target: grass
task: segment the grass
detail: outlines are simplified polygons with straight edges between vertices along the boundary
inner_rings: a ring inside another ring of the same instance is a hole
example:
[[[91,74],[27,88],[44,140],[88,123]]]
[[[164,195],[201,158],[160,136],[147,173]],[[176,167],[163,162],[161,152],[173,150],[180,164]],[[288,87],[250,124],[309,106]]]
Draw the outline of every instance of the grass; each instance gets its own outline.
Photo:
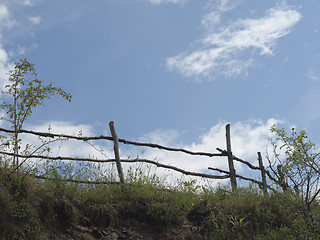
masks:
[[[22,171],[11,174],[8,168],[0,167],[0,239],[72,239],[101,239],[101,233],[107,238],[108,234],[125,234],[133,239],[275,239],[318,239],[317,235],[311,231],[305,219],[298,197],[285,193],[275,193],[264,196],[260,190],[253,187],[241,188],[233,194],[227,187],[220,186],[215,189],[198,186],[196,181],[181,181],[178,186],[167,187],[160,178],[150,172],[146,172],[141,168],[129,168],[125,184],[89,185],[65,182],[56,173],[55,180],[39,180],[34,178],[28,172]],[[313,206],[315,212],[319,212],[319,204]],[[112,228],[114,232],[107,231]]]

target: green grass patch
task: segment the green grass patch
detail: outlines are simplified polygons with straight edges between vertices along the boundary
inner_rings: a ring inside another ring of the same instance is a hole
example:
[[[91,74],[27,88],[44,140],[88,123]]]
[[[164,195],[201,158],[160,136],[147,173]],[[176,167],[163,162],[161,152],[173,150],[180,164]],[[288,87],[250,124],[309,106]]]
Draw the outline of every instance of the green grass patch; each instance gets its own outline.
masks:
[[[21,171],[10,174],[10,169],[0,167],[0,239],[54,239],[53,236],[72,235],[80,227],[88,229],[100,229],[141,226],[136,231],[149,231],[155,236],[174,229],[183,229],[183,236],[188,236],[192,239],[318,239],[317,232],[310,229],[303,210],[298,198],[289,194],[281,193],[274,193],[264,196],[260,190],[252,187],[246,188],[239,188],[237,192],[233,193],[226,187],[221,186],[214,189],[207,188],[197,185],[196,181],[181,181],[178,186],[168,187],[156,175],[141,168],[129,169],[127,173],[127,179],[125,184],[115,184],[93,185],[65,182],[61,179],[57,173],[53,174],[54,180],[39,180],[34,178],[26,172]],[[312,206],[314,211],[319,213],[320,209],[318,203]],[[314,222],[319,220],[319,214],[315,214]]]

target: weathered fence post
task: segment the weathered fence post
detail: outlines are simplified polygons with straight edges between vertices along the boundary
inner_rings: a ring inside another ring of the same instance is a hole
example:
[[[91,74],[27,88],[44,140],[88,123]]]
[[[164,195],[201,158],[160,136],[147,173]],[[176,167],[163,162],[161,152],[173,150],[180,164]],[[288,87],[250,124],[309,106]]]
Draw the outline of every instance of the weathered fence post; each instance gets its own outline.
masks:
[[[264,194],[267,194],[267,190],[266,175],[262,160],[261,154],[260,152],[256,153],[258,154],[259,168],[260,166],[262,180],[263,184],[263,188]]]
[[[109,126],[114,143],[114,151],[116,163],[117,168],[120,180],[120,183],[124,183],[124,178],[123,171],[121,165],[119,150],[118,137],[115,130],[114,123],[112,120],[110,123],[109,121]]]
[[[232,191],[234,191],[237,189],[236,172],[234,168],[233,160],[233,156],[231,148],[230,130],[230,124],[227,124],[226,127],[226,137],[227,153],[228,157],[229,171],[230,179],[231,183]]]

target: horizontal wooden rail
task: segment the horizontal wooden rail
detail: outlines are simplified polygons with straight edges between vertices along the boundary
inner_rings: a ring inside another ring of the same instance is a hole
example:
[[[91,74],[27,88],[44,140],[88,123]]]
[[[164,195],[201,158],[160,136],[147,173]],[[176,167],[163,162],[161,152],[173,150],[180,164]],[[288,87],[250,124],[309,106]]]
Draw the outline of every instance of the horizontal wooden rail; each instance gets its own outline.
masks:
[[[119,142],[121,142],[125,144],[129,144],[139,146],[144,146],[154,148],[156,148],[169,151],[183,152],[187,154],[193,155],[204,156],[212,157],[219,156],[225,156],[224,154],[218,153],[197,152],[193,152],[188,150],[182,149],[173,148],[162,146],[157,144],[149,143],[141,143],[137,142],[129,141],[123,139],[119,139]]]
[[[121,162],[127,162],[131,163],[136,162],[143,162],[156,165],[158,167],[166,168],[169,169],[188,175],[194,176],[207,178],[214,179],[225,179],[229,178],[229,175],[224,175],[218,176],[220,175],[214,175],[199,173],[187,171],[170,165],[160,164],[162,163],[151,161],[153,160],[141,159],[135,159],[131,160],[121,160]]]
[[[116,159],[109,159],[105,160],[88,158],[83,158],[65,157],[58,156],[56,157],[49,156],[35,155],[23,155],[19,154],[18,157],[23,158],[33,158],[51,160],[59,160],[76,161],[85,161],[99,163],[105,163],[112,162]],[[0,151],[0,155],[1,154],[12,156],[16,156],[14,155],[16,154],[7,152]]]
[[[225,179],[229,178],[229,175],[214,175],[199,173],[188,171],[169,165],[164,164],[150,160],[146,159],[120,159],[121,162],[128,163],[142,162],[151,164],[155,165],[159,167],[170,169],[181,173],[187,175],[195,176],[213,179]],[[78,161],[82,161],[98,163],[105,163],[116,162],[116,159],[108,159],[104,160],[85,158],[60,157],[62,156],[55,157],[36,155],[18,155],[18,157],[23,158],[33,158],[51,160],[63,160]],[[16,154],[0,151],[0,154],[9,155],[9,156],[13,156]]]
[[[256,166],[254,166],[250,163],[247,161],[241,159],[233,155],[233,159],[242,163],[246,165],[250,168],[254,170],[257,170],[261,171],[261,168]],[[274,182],[277,183],[277,180],[272,176],[268,170],[264,168],[265,173],[269,176],[268,177]],[[223,150],[219,148],[215,148],[223,154],[224,154],[228,151]],[[210,168],[208,169],[213,170],[215,169],[211,169]]]
[[[220,173],[224,173],[227,175],[213,175],[201,173],[192,172],[173,166],[164,164],[150,160],[146,159],[136,159],[120,159],[120,162],[134,163],[135,162],[142,162],[155,165],[158,167],[169,169],[179,172],[186,175],[208,178],[213,179],[225,179],[230,178],[230,173],[227,171],[215,168],[209,168],[207,169],[219,171]],[[133,145],[137,146],[155,148],[168,151],[178,152],[182,152],[191,155],[203,156],[212,157],[218,156],[220,157],[224,156],[228,156],[228,151],[217,148],[218,153],[199,152],[195,152],[180,148],[173,148],[160,145],[159,144],[130,141],[123,139],[118,138],[118,142],[128,145]],[[114,141],[114,137],[99,135],[101,136],[88,137],[78,136],[63,134],[57,134],[46,132],[41,132],[22,129],[18,133],[23,133],[35,135],[43,137],[56,138],[63,138],[84,141],[99,140],[103,140]],[[26,158],[35,158],[42,159],[59,160],[82,161],[92,162],[99,163],[116,162],[116,159],[101,159],[83,158],[63,157],[59,156],[57,157],[34,155],[27,156],[21,155],[16,155],[19,157]],[[240,162],[246,165],[250,168],[256,170],[261,170],[261,168],[253,165],[250,163],[233,155],[232,154],[232,159]],[[263,183],[254,179],[249,178],[241,176],[236,173],[236,177],[253,182],[261,186],[263,185]],[[0,131],[8,133],[15,133],[15,131],[3,128],[0,128]],[[16,156],[14,153],[0,151],[0,154],[3,154],[11,156]],[[264,171],[272,181],[277,182],[267,170]],[[269,186],[267,186],[270,190],[276,191]],[[81,183],[87,183],[85,180]]]
[[[240,175],[236,174],[236,176],[237,178],[245,180],[250,181],[257,184],[262,187],[263,186],[263,182],[250,178],[244,177]],[[209,170],[220,171],[218,172],[225,173],[230,173],[227,171],[216,168],[208,167]],[[271,187],[268,184],[267,187],[268,188],[273,191],[275,192],[276,190]]]
[[[260,170],[260,167],[254,166],[250,163],[237,157],[233,155],[234,156],[232,156],[234,160],[238,161],[246,165],[250,168],[256,170]],[[226,154],[228,152],[225,150],[223,150],[219,148],[215,148],[223,154]],[[224,156],[226,155],[222,155]]]
[[[43,176],[39,176],[35,175],[34,177],[37,179],[48,180],[56,181],[57,180],[69,182],[85,184],[119,184],[119,182],[114,182],[98,181],[82,180],[72,179],[56,178],[52,178]]]
[[[199,152],[195,152],[183,149],[173,148],[168,147],[157,144],[151,143],[145,143],[130,141],[123,139],[119,138],[118,141],[124,144],[131,145],[139,146],[143,146],[152,148],[156,148],[169,151],[182,152],[192,155],[205,156],[211,157],[220,156],[227,156],[223,154],[225,153],[215,153]],[[56,137],[72,139],[85,141],[96,140],[106,140],[113,141],[113,137],[107,136],[102,136],[102,135],[94,137],[83,137],[70,135],[62,134],[47,133],[28,130],[27,130],[22,129],[18,132],[23,133],[31,134],[35,135],[45,137],[55,138]],[[15,133],[15,131],[2,128],[0,128],[0,132],[1,131],[9,133]]]

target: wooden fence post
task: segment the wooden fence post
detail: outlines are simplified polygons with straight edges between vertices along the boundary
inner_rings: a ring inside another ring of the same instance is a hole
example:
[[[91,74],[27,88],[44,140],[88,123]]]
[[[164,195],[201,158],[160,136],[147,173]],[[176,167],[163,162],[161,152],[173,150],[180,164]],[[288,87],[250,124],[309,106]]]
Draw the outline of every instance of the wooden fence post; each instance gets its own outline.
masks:
[[[263,188],[264,194],[267,194],[267,190],[266,175],[262,160],[261,154],[260,152],[256,153],[258,154],[259,168],[260,166],[262,180],[263,184]]]
[[[109,121],[109,127],[113,138],[114,144],[114,151],[116,163],[117,168],[120,180],[120,183],[124,183],[124,178],[123,171],[121,165],[119,150],[118,139],[118,137],[115,130],[114,123],[112,120],[110,123]]]
[[[234,168],[233,160],[233,156],[231,148],[230,130],[230,124],[227,124],[226,127],[226,137],[227,153],[228,157],[229,171],[230,179],[232,190],[233,191],[235,191],[237,189],[236,172]]]

